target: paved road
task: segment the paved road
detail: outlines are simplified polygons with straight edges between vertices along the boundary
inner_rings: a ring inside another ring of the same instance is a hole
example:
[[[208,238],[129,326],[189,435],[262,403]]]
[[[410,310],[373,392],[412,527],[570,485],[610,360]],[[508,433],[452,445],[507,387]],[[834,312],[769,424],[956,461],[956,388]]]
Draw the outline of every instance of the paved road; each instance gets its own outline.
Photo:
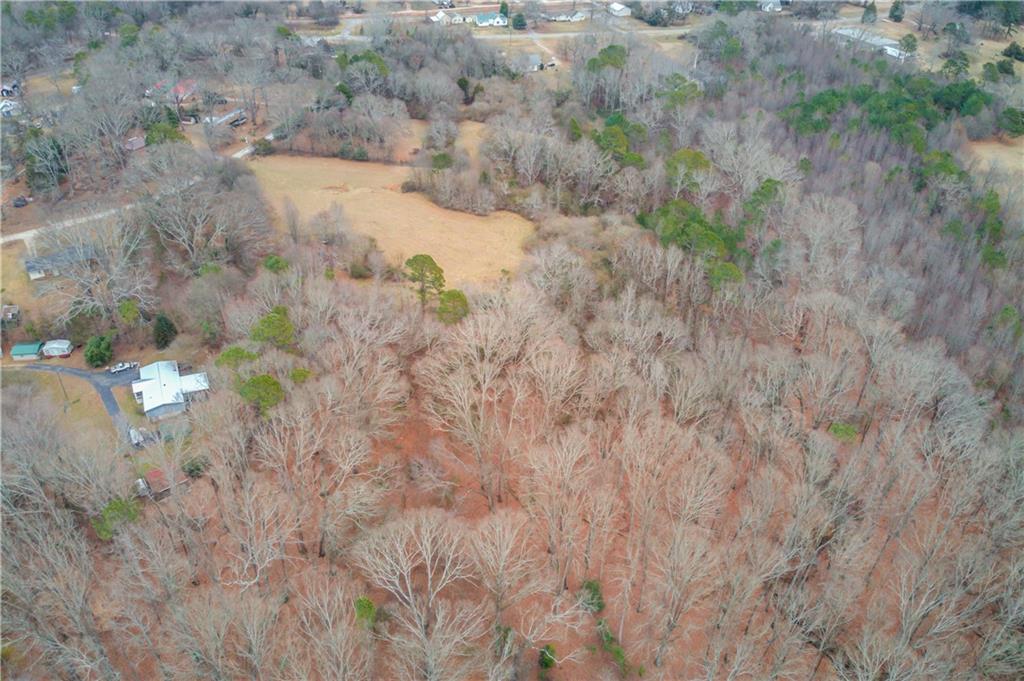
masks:
[[[138,378],[138,370],[134,369],[114,374],[104,371],[91,371],[52,364],[44,364],[34,363],[21,367],[27,369],[69,375],[84,379],[89,382],[99,395],[118,432],[119,436],[127,441],[128,423],[117,402],[112,391],[113,387],[129,385]]]

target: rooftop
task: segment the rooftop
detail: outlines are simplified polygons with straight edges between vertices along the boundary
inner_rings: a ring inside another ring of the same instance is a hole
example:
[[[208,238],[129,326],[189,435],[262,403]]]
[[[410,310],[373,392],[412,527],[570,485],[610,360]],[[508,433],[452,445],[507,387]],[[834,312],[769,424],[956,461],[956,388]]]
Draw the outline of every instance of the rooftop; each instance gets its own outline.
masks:
[[[165,406],[184,403],[186,394],[209,389],[208,379],[205,373],[192,374],[184,376],[180,375],[176,361],[167,360],[153,363],[140,368],[140,379],[132,383],[132,391],[137,397],[141,395],[141,401],[146,412]]]

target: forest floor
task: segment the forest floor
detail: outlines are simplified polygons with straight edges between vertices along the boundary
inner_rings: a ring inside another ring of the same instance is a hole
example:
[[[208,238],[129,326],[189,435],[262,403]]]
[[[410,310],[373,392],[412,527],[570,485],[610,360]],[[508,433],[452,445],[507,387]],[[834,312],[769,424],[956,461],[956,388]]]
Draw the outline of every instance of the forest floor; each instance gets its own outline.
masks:
[[[514,271],[523,258],[523,242],[533,233],[533,223],[515,214],[500,210],[485,217],[440,208],[422,193],[401,193],[401,185],[412,170],[406,166],[278,154],[252,161],[250,165],[279,218],[286,196],[293,201],[301,216],[306,219],[336,203],[343,207],[354,231],[372,237],[390,262],[397,264],[418,253],[429,253],[445,271],[448,281],[455,285],[497,280],[506,271]]]

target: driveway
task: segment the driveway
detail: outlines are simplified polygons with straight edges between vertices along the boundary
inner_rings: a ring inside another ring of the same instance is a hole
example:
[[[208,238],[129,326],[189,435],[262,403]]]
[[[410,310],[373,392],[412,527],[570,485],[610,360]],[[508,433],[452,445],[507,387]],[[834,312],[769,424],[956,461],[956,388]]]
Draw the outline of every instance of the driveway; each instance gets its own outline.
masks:
[[[81,369],[50,364],[34,363],[21,367],[27,369],[69,375],[84,379],[89,382],[99,395],[120,436],[127,441],[128,426],[126,418],[122,412],[112,391],[113,387],[129,385],[138,378],[138,369],[129,370],[114,374],[102,370],[96,371],[89,371]]]

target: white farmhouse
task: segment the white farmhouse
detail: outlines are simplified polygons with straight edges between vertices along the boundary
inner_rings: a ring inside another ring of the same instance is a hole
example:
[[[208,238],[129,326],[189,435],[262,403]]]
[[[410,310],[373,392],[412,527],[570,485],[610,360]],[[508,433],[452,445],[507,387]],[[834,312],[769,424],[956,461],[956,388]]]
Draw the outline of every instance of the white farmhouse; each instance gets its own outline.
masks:
[[[497,27],[503,27],[508,25],[508,20],[503,14],[491,12],[477,15],[473,18],[477,27],[488,27],[492,26]]]

